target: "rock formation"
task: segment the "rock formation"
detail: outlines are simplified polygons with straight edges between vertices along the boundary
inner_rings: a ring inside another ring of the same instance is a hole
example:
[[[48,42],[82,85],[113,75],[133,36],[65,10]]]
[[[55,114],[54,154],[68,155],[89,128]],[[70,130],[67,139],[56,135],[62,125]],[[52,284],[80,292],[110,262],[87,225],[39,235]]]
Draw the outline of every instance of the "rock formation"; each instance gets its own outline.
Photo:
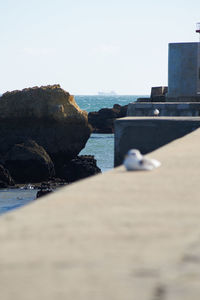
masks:
[[[68,161],[77,155],[84,147],[91,133],[91,129],[88,123],[87,112],[81,110],[76,103],[73,96],[72,96],[58,85],[54,85],[52,86],[45,86],[26,89],[19,91],[7,92],[0,97],[0,155],[4,155],[16,144],[20,144],[29,139],[36,141],[36,143],[44,148],[50,156],[54,162],[59,161]]]
[[[7,92],[0,97],[0,161],[10,172],[16,183],[40,182],[48,180],[52,180],[59,179],[60,169],[78,155],[78,154],[85,146],[91,132],[91,127],[88,122],[88,117],[87,112],[81,110],[76,103],[73,96],[72,96],[58,85],[46,86],[25,89],[19,91]],[[88,176],[88,172],[92,174],[97,171],[90,171],[84,166],[85,176],[83,174],[83,170],[79,165],[81,178]],[[77,172],[79,172],[77,166],[76,167]]]
[[[41,189],[37,192],[36,197],[37,198],[39,198],[44,196],[48,194],[53,192],[53,190],[45,190]]]
[[[0,188],[5,188],[9,186],[13,186],[14,185],[14,181],[11,176],[9,172],[5,167],[4,169],[4,166],[0,164]]]
[[[14,145],[5,157],[5,162],[4,164],[16,182],[24,183],[35,182],[40,182],[55,177],[55,172],[53,163],[44,148],[40,146],[35,142],[31,140],[28,140],[23,143]]]
[[[114,122],[116,118],[126,117],[127,109],[128,105],[122,106],[118,104],[116,104],[112,107],[114,108],[103,108],[101,109],[97,112],[90,112],[88,115],[88,120],[93,129],[93,132],[96,133],[113,133],[114,131]]]
[[[64,179],[69,183],[88,177],[99,173],[101,172],[100,168],[96,165],[96,161],[92,155],[82,155],[73,159],[62,167],[60,176]]]

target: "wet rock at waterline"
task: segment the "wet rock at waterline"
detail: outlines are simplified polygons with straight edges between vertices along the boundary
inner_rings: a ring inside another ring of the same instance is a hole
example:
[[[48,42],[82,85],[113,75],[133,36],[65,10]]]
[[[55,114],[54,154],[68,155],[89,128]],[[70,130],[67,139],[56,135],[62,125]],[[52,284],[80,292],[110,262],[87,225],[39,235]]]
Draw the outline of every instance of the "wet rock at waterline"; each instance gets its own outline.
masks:
[[[60,177],[64,179],[69,183],[97,174],[102,172],[101,171],[99,167],[98,167],[96,163],[96,159],[91,155],[82,155],[73,159],[62,167]]]
[[[5,188],[9,186],[13,186],[15,183],[9,172],[4,166],[0,164],[0,188]]]
[[[53,192],[53,190],[48,189],[50,190],[48,190],[42,189],[38,191],[36,195],[36,198],[40,198],[46,195],[48,195],[48,194]]]
[[[12,147],[5,157],[5,163],[4,163],[6,167],[10,172],[15,181],[19,183],[40,182],[46,180],[55,176],[54,164],[49,156],[43,147],[39,146],[35,141],[31,140],[27,140],[27,141],[21,144],[17,144]]]

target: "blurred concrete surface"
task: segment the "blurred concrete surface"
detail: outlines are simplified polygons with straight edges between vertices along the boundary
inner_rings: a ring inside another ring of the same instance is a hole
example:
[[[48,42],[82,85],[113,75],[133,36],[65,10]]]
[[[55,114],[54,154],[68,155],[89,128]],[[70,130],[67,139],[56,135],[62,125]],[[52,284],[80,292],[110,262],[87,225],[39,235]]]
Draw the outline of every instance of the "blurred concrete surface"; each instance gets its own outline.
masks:
[[[122,166],[102,175],[98,175],[63,188],[56,192],[20,209],[0,217],[0,294],[2,300],[65,300],[200,300],[200,197],[199,193],[200,179],[200,129],[197,130],[153,152],[148,156],[161,160],[162,166],[154,171],[148,171],[126,172]]]

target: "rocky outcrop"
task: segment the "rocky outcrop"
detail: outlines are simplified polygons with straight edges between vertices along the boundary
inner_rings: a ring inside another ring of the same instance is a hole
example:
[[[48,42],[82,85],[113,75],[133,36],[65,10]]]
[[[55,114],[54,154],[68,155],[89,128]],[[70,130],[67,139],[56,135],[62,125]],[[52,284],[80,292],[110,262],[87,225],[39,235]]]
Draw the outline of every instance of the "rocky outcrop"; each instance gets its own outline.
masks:
[[[63,185],[66,182],[71,182],[99,173],[100,171],[96,164],[96,160],[91,156],[84,156],[77,157],[78,153],[84,148],[92,129],[88,121],[88,117],[87,112],[81,110],[76,103],[73,96],[65,91],[58,85],[24,89],[20,91],[7,92],[0,97],[0,163],[8,169],[16,184],[25,183],[35,183],[47,182],[54,183],[61,180]],[[119,115],[120,107],[116,106],[111,114],[107,111],[102,114],[112,119],[115,115]],[[2,187],[8,186],[10,183],[4,179],[4,182],[0,176],[0,183],[2,180]]]
[[[42,189],[41,189],[37,192],[36,197],[37,198],[39,198],[44,196],[48,194],[53,192],[54,191],[50,189],[48,190],[44,189],[46,190]]]
[[[27,140],[25,143],[19,144],[14,145],[11,149],[7,154],[5,158],[5,163],[4,163],[6,167],[10,172],[15,181],[19,183],[39,182],[50,179],[55,176],[55,172],[53,163],[46,151],[40,146],[35,142],[31,140]]]
[[[54,85],[52,86],[35,87],[19,91],[7,92],[0,97],[0,109],[1,113],[0,118],[0,155],[3,156],[16,144],[21,144],[30,139],[36,141],[37,144],[43,147],[53,160],[55,164],[68,161],[77,156],[77,155],[85,146],[91,132],[91,128],[88,123],[87,113],[79,108],[74,99],[75,98],[65,91],[58,85]]]
[[[4,166],[0,164],[0,188],[5,188],[9,186],[13,186],[14,185],[14,181],[9,172]]]
[[[127,112],[128,105],[122,106],[118,104],[116,104],[112,107],[114,108],[103,108],[101,109],[97,112],[90,112],[88,115],[88,120],[93,129],[93,132],[96,133],[113,133],[114,131],[114,122],[116,118],[118,118],[125,117]]]
[[[99,173],[101,172],[100,168],[96,165],[96,161],[92,155],[82,155],[84,156],[79,156],[72,160],[66,164],[65,164],[61,170],[61,172],[60,177],[64,179],[69,183],[88,177]]]

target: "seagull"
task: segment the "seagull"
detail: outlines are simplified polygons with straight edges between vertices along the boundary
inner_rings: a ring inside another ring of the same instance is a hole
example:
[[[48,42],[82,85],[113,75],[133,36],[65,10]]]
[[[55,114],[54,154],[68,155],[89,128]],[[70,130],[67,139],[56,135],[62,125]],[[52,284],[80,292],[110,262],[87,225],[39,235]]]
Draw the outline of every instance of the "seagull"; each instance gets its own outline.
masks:
[[[154,116],[158,116],[160,112],[158,109],[155,109],[153,112]]]
[[[127,155],[126,155],[123,163],[127,171],[138,170],[152,170],[160,166],[161,164],[160,162],[154,159],[146,158],[145,159],[138,149],[132,149],[128,151]]]

